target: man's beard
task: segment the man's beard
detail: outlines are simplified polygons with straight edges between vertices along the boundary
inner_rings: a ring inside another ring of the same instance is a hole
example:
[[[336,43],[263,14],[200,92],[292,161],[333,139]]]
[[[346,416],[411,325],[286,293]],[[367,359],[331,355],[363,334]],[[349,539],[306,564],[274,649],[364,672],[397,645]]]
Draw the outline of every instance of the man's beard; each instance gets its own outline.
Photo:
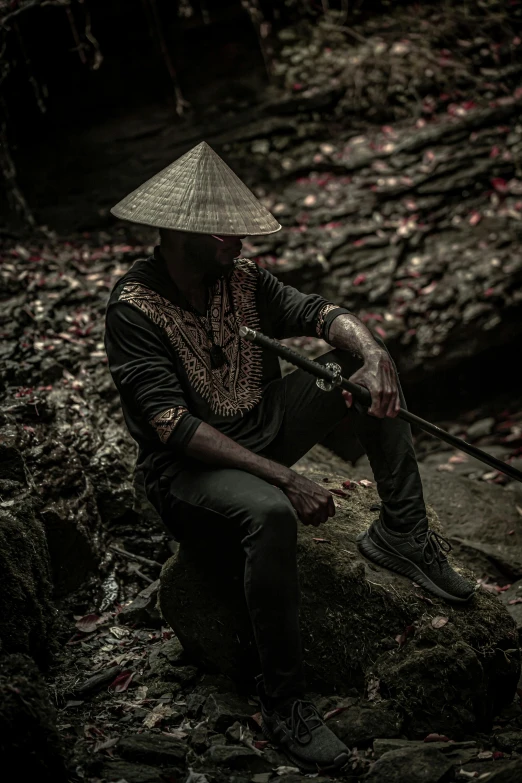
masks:
[[[230,276],[235,264],[225,265],[220,264],[216,259],[215,250],[198,246],[192,246],[192,243],[188,242],[185,247],[186,255],[195,268],[199,268],[203,270],[203,274],[202,279],[205,285],[210,286],[214,285],[219,279]]]

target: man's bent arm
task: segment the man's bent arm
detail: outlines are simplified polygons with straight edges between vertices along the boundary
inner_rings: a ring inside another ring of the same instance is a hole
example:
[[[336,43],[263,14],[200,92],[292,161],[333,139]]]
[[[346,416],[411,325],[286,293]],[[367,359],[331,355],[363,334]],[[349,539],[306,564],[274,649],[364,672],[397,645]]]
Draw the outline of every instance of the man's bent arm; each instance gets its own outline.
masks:
[[[259,477],[281,488],[285,487],[289,482],[293,471],[286,467],[261,456],[242,446],[207,423],[202,421],[184,448],[185,455],[217,468],[233,468],[243,470]]]
[[[201,422],[183,450],[186,455],[217,468],[232,468],[246,471],[278,487],[287,495],[299,518],[304,524],[319,525],[335,514],[335,507],[332,496],[325,488],[281,464],[274,462],[254,453],[234,441],[208,424]]]

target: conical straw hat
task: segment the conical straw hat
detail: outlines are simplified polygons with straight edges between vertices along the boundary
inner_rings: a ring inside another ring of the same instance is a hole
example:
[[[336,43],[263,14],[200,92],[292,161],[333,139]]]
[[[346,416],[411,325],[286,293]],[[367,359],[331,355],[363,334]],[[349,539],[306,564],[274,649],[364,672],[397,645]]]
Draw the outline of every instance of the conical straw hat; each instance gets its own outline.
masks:
[[[197,233],[237,236],[271,234],[282,228],[273,216],[206,142],[202,142],[151,178],[128,195],[111,209],[111,213],[121,219],[155,227]]]

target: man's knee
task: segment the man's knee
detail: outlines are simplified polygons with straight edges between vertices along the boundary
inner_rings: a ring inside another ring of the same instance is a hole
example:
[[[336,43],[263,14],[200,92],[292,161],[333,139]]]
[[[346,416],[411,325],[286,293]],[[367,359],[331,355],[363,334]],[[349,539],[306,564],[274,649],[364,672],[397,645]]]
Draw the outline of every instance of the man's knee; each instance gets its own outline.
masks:
[[[281,490],[274,487],[274,492],[268,494],[253,504],[251,512],[252,517],[247,536],[262,539],[265,545],[279,547],[294,546],[297,538],[297,518],[291,503]]]

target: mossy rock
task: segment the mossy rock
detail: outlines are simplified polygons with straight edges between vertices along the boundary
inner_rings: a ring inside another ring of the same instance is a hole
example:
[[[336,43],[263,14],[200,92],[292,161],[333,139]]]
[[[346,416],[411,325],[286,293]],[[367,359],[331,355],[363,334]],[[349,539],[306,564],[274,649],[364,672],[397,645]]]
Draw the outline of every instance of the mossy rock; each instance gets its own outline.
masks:
[[[56,713],[49,700],[49,696],[42,677],[32,660],[27,656],[20,654],[0,656],[0,756],[7,779],[22,781],[52,781],[56,783],[67,780],[56,723]]]
[[[404,721],[403,729],[410,738],[421,738],[433,730],[457,738],[467,732],[488,727],[495,713],[513,699],[520,671],[520,659],[515,624],[496,597],[479,590],[466,607],[458,607],[428,595],[409,580],[369,563],[359,553],[354,539],[369,526],[375,515],[369,508],[379,500],[374,488],[356,485],[342,497],[335,496],[336,516],[320,528],[298,526],[298,559],[301,587],[301,619],[308,685],[318,692],[344,694],[354,686],[372,702],[386,701],[399,711]],[[188,551],[182,545],[178,554],[165,563],[161,577],[159,598],[162,614],[176,632],[188,653],[201,665],[239,679],[249,679],[259,668],[242,589],[242,559],[230,542],[217,540],[212,554]],[[429,509],[430,526],[443,533],[433,509]],[[449,618],[441,628],[432,626],[435,617]],[[330,476],[330,487],[340,487],[341,477]],[[454,562],[463,575],[474,580],[472,573]],[[325,475],[310,475],[318,481]]]
[[[0,615],[0,646],[3,652],[18,652],[30,654],[40,665],[48,662],[57,612],[52,602],[52,589],[50,560],[43,526],[35,516],[32,503],[28,493],[22,491],[16,498],[0,502],[0,593],[2,600]]]

